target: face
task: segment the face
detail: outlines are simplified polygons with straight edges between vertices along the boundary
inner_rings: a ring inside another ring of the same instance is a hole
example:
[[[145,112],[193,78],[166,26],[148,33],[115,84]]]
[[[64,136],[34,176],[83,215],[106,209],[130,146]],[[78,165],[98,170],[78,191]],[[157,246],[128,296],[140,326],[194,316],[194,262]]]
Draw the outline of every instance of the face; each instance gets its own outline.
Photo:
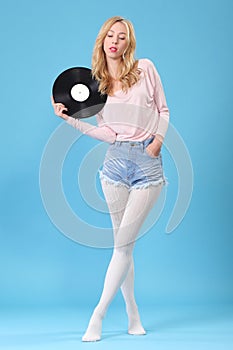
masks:
[[[112,25],[105,38],[104,43],[104,51],[106,55],[107,58],[113,59],[117,59],[121,58],[126,49],[128,45],[127,34],[127,29],[124,23],[120,22],[117,22]]]

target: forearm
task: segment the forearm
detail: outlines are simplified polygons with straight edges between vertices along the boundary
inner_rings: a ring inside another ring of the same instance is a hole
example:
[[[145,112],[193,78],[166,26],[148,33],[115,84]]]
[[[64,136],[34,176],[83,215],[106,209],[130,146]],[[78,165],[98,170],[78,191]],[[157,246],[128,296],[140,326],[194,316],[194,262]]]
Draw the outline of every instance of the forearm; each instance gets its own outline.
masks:
[[[158,126],[156,132],[155,136],[157,140],[159,140],[162,144],[166,135],[169,123],[169,111],[167,107],[166,107],[162,113],[160,113]]]
[[[151,154],[153,156],[158,156],[161,150],[166,132],[165,127],[163,128],[157,129],[154,140],[147,146],[147,152]],[[159,133],[158,131],[159,129]],[[167,130],[167,127],[166,128]]]
[[[104,126],[98,126],[98,127],[86,122],[81,121],[80,119],[76,119],[71,117],[66,118],[66,122],[75,128],[81,131],[82,133],[92,137],[99,140],[109,143],[114,143],[116,139],[116,134],[112,129],[107,126],[103,125]]]

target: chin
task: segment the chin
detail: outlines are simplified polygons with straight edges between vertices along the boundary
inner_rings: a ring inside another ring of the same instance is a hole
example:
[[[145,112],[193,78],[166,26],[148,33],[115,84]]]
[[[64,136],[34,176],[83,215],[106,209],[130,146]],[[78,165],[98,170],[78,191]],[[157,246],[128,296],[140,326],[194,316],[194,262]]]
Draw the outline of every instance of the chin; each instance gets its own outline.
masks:
[[[109,55],[109,52],[106,56],[112,59],[117,59],[121,58],[121,55],[119,53],[115,54],[116,53],[110,53]]]

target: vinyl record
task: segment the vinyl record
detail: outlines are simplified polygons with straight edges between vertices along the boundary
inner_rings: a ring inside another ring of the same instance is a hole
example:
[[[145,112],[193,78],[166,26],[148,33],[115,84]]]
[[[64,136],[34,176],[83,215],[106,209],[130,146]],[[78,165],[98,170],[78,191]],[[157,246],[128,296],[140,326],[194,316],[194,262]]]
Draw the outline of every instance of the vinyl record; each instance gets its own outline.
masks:
[[[96,114],[103,108],[105,103],[107,99],[107,95],[102,95],[98,90],[99,82],[92,77],[91,69],[83,67],[75,67],[66,70],[59,75],[56,79],[53,85],[52,92],[54,99],[56,103],[62,103],[69,109],[66,113],[70,116],[74,118],[85,118],[90,117]]]

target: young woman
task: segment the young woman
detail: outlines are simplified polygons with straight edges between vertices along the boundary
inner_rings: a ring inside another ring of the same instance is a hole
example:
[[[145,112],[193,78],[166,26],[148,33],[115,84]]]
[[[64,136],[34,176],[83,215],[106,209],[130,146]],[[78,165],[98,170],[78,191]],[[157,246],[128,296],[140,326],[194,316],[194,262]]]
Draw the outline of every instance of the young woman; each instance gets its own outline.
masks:
[[[136,44],[134,30],[131,22],[121,17],[114,17],[107,20],[103,25],[98,35],[93,52],[92,67],[93,76],[99,81],[99,91],[108,95],[107,102],[97,117],[98,126],[94,126],[88,123],[68,116],[63,112],[67,110],[63,104],[52,101],[55,114],[64,119],[71,125],[87,135],[110,143],[100,175],[101,183],[112,220],[114,236],[114,245],[113,254],[106,273],[104,285],[101,297],[93,313],[82,341],[96,341],[101,339],[102,321],[109,305],[120,287],[124,298],[128,319],[128,334],[141,335],[146,333],[142,325],[134,295],[134,271],[133,250],[136,238],[145,219],[158,198],[163,186],[167,183],[163,171],[161,148],[168,127],[169,113],[160,77],[153,63],[147,59],[135,60],[134,55]]]

